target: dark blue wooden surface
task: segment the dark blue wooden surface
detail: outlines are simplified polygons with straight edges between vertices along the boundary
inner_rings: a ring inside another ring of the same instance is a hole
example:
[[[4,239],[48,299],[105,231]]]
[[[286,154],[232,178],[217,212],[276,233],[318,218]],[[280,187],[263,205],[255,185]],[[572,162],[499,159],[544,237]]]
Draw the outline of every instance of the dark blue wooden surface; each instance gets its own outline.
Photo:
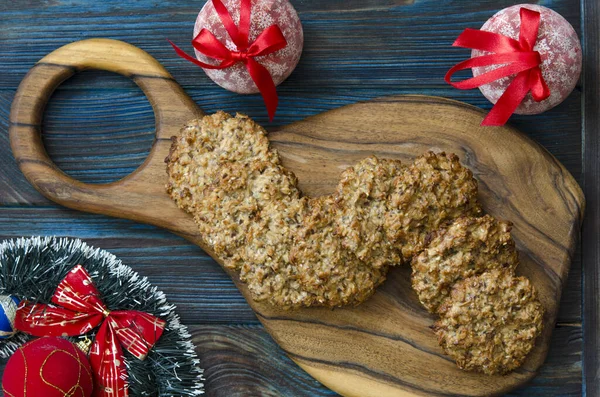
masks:
[[[156,56],[206,112],[220,110],[245,112],[268,128],[361,100],[393,94],[423,94],[449,97],[489,109],[490,105],[478,91],[456,91],[442,81],[447,68],[468,56],[468,51],[451,48],[452,41],[466,27],[478,28],[497,10],[519,2],[507,1],[311,0],[292,0],[302,20],[305,36],[304,54],[294,74],[279,87],[280,105],[275,122],[268,124],[260,96],[241,96],[223,90],[211,82],[200,69],[176,57],[165,39],[169,38],[189,49],[193,23],[204,1],[40,0],[0,0],[0,191],[0,238],[34,235],[75,236],[114,253],[167,293],[169,300],[177,305],[183,321],[191,326],[207,376],[207,393],[211,396],[331,396],[336,395],[307,376],[284,355],[265,332],[233,284],[213,260],[196,247],[170,233],[145,225],[60,208],[39,195],[24,179],[11,156],[7,132],[10,103],[20,80],[34,63],[49,52],[66,43],[90,37],[106,37],[128,41]],[[49,154],[64,171],[84,182],[100,183],[120,179],[141,164],[152,144],[154,119],[152,109],[139,89],[128,79],[105,72],[87,71],[66,82],[55,92],[45,114],[43,135]],[[577,251],[566,286],[549,356],[538,377],[527,387],[513,393],[520,396],[578,395],[582,394],[582,314],[581,253]],[[581,183],[583,179],[582,154],[582,102],[584,87],[580,85],[562,105],[542,115],[513,117],[512,123],[555,155]],[[569,0],[538,1],[562,14],[580,32],[580,1]]]

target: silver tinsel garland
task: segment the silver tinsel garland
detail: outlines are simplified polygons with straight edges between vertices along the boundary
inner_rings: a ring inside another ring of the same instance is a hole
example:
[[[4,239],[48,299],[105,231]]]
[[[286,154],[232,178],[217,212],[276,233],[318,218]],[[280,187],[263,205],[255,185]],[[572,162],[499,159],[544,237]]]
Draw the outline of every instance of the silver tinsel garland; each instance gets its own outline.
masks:
[[[167,321],[165,332],[143,362],[125,352],[129,378],[129,391],[131,396],[195,396],[203,394],[203,372],[191,341],[191,336],[175,312],[175,306],[168,303],[164,294],[151,285],[145,277],[141,277],[113,255],[105,251],[91,247],[77,239],[49,237],[32,237],[6,241],[0,244],[0,294],[11,295],[34,302],[49,303],[58,284],[75,265],[80,264],[89,272],[109,310],[137,310],[150,313]],[[18,332],[14,337],[0,341],[0,361],[4,362],[23,344],[33,338]],[[74,343],[85,338],[70,338]]]

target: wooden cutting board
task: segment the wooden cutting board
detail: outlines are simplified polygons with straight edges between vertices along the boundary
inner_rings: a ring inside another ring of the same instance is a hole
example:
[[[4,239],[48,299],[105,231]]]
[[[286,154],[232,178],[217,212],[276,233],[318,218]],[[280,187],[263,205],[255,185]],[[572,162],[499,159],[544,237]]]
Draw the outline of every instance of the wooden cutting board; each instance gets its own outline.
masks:
[[[506,376],[488,376],[459,370],[451,359],[444,355],[429,327],[435,320],[420,305],[410,286],[410,268],[394,268],[385,283],[370,300],[356,308],[315,308],[287,311],[252,301],[246,287],[230,274],[269,333],[294,361],[322,383],[345,396],[370,397],[428,395],[469,396],[500,395],[532,379],[546,357],[562,291],[576,245],[584,209],[584,197],[576,181],[550,153],[511,127],[479,127],[484,112],[472,106],[442,98],[421,96],[398,96],[345,106],[284,127],[269,134],[270,141],[280,152],[284,165],[296,173],[305,194],[318,195],[332,192],[342,170],[370,154],[409,161],[428,150],[453,152],[472,170],[480,185],[480,199],[486,212],[514,223],[513,234],[520,252],[521,264],[517,272],[531,278],[547,311],[544,330],[535,348],[521,368]],[[69,44],[51,53],[35,65],[23,80],[15,96],[10,116],[10,140],[15,157],[26,178],[45,196],[65,206],[79,210],[130,219],[163,227],[188,239],[210,253],[190,216],[177,208],[164,191],[167,178],[164,160],[171,144],[170,137],[176,134],[185,122],[204,114],[159,63],[144,51],[123,42],[104,39],[92,39]],[[84,184],[65,175],[52,163],[43,146],[40,129],[44,107],[55,88],[71,75],[88,68],[105,69],[130,77],[141,87],[153,106],[156,116],[156,140],[146,161],[133,173],[120,181],[103,185]]]

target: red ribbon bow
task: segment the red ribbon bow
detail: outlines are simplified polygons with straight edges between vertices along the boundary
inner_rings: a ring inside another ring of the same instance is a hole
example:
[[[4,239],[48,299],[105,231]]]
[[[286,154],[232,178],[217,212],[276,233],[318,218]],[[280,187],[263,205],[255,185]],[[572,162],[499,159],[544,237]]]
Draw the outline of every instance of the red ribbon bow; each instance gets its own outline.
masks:
[[[220,65],[213,65],[201,62],[186,53],[169,40],[178,55],[183,58],[203,68],[212,69],[225,69],[239,62],[244,63],[252,79],[263,97],[268,113],[270,121],[272,121],[278,104],[278,98],[275,85],[269,71],[253,58],[269,54],[286,47],[287,42],[280,29],[277,25],[272,25],[261,32],[254,42],[249,44],[249,36],[251,16],[251,0],[241,0],[240,11],[240,24],[236,26],[231,16],[221,0],[212,0],[215,9],[229,35],[239,51],[231,51],[216,38],[213,33],[203,28],[192,42],[193,47],[201,53],[207,56],[221,61]]]
[[[481,125],[489,125],[496,126],[505,124],[530,90],[534,99],[538,102],[550,97],[550,91],[543,78],[540,67],[541,59],[539,52],[533,50],[537,38],[541,13],[521,7],[520,12],[521,23],[519,41],[496,33],[471,29],[465,29],[453,44],[455,46],[493,52],[494,54],[480,56],[461,62],[450,69],[444,78],[446,82],[459,89],[472,89],[510,75],[517,74],[514,79],[483,121]],[[484,74],[456,83],[451,82],[451,77],[455,72],[470,68],[487,66],[492,65],[505,65]]]
[[[97,290],[89,274],[81,265],[76,265],[58,285],[51,301],[59,306],[23,302],[16,312],[15,325],[17,329],[35,336],[73,336],[85,334],[100,325],[90,352],[90,362],[94,375],[95,384],[94,397],[128,397],[128,377],[123,356],[122,346],[138,359],[143,360],[162,334],[166,322],[149,314],[137,311],[109,311],[100,298]]]

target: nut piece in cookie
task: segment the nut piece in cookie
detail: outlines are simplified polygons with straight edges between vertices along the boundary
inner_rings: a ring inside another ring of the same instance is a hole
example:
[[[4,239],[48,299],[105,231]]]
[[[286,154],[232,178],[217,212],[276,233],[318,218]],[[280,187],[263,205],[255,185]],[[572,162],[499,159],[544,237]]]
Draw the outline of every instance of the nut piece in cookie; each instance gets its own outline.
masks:
[[[504,374],[519,367],[533,347],[536,339],[541,334],[544,311],[537,297],[536,291],[527,278],[514,276],[512,271],[505,269],[497,269],[469,278],[455,284],[450,295],[439,308],[438,312],[441,317],[433,327],[440,344],[446,353],[456,360],[458,366],[462,369],[492,374]]]
[[[518,263],[518,256],[513,239],[510,234],[511,226],[510,222],[500,221],[488,215],[479,218],[467,217],[460,218],[446,228],[441,229],[433,233],[427,247],[417,256],[412,259],[412,285],[422,304],[430,312],[435,313],[438,307],[449,294],[451,289],[455,282],[497,268],[503,268],[514,269]]]

